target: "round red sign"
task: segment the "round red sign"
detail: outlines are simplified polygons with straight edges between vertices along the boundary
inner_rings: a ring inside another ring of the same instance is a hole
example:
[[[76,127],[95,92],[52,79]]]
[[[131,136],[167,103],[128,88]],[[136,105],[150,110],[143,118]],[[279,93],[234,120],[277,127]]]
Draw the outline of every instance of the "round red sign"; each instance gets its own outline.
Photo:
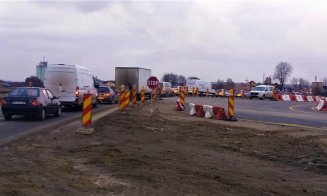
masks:
[[[147,86],[152,89],[154,89],[159,85],[159,81],[155,76],[151,76],[147,81]]]

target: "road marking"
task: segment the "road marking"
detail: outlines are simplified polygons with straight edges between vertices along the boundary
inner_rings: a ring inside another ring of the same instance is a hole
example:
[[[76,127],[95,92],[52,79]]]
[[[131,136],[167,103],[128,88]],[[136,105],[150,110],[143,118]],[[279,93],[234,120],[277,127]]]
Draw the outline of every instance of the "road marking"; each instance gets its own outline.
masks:
[[[320,127],[314,127],[297,124],[285,123],[272,122],[268,121],[262,121],[249,119],[245,119],[239,118],[239,120],[247,121],[251,122],[264,123],[275,125],[288,126],[292,127],[307,128],[316,129],[323,130],[327,130],[327,127],[323,127],[319,128]]]
[[[289,110],[302,113],[310,113],[312,112],[297,110],[298,109],[294,109],[299,106],[304,106],[302,105],[297,105],[289,107]],[[314,109],[316,107],[314,106],[310,108],[312,109],[312,110],[316,112],[318,111]]]

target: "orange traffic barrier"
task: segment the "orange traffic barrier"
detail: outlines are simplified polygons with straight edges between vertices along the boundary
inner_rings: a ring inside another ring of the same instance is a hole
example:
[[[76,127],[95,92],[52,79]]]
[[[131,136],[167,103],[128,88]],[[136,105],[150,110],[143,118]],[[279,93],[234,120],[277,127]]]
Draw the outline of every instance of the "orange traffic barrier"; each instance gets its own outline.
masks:
[[[126,90],[125,93],[125,97],[124,108],[128,107],[130,103],[130,90]]]
[[[196,95],[195,94],[195,87],[192,87],[192,96]]]
[[[185,96],[184,92],[185,94],[184,87],[179,88],[181,89],[180,92],[180,102],[183,107],[185,106]]]
[[[125,98],[126,100],[125,95],[125,91],[121,91],[119,95],[119,108],[121,112],[123,111],[126,105],[125,106],[126,101]]]
[[[200,117],[204,117],[205,115],[205,111],[204,113],[203,106],[201,105],[195,105],[196,116]]]
[[[144,88],[142,88],[141,93],[141,103],[144,103],[145,99],[145,92]]]
[[[132,98],[133,107],[134,106],[136,106],[137,98],[137,93],[136,88],[137,88],[135,84],[133,87]]]
[[[196,96],[199,96],[199,89],[200,88],[196,87]]]
[[[84,127],[86,127],[91,125],[91,121],[92,105],[92,94],[84,94],[83,101],[83,108],[82,125]]]
[[[228,100],[228,120],[231,121],[237,121],[236,117],[235,119],[234,116],[234,91],[235,90],[231,89],[229,91],[230,94]]]

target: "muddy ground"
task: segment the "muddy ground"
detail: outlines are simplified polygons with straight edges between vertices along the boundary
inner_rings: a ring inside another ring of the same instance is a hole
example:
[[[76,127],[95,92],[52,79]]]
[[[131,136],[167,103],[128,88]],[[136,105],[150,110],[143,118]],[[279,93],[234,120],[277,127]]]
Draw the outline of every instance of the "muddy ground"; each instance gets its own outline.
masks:
[[[327,195],[327,160],[326,147],[327,135],[322,131],[254,124],[248,125],[244,122],[238,122],[237,126],[246,127],[234,127],[232,122],[223,122],[195,117],[188,116],[185,112],[176,112],[174,103],[163,100],[155,102],[155,112],[151,115],[149,105],[130,109],[124,114],[116,112],[101,119],[94,124],[95,132],[91,135],[81,135],[75,133],[81,122],[73,122],[54,130],[46,130],[42,132],[14,142],[0,148],[0,195],[6,195]]]

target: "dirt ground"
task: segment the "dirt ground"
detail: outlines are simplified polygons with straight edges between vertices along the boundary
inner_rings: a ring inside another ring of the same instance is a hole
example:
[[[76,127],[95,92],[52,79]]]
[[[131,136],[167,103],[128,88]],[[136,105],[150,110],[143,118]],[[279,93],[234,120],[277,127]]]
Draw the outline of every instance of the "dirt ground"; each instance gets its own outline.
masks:
[[[240,121],[235,125],[247,127],[234,127],[232,122],[225,122],[189,116],[184,112],[176,112],[174,103],[163,100],[155,102],[155,110],[152,115],[148,104],[134,108],[129,109],[126,114],[116,112],[100,119],[94,124],[95,132],[91,135],[81,135],[75,133],[81,122],[73,122],[54,130],[46,130],[42,132],[14,142],[0,148],[0,195],[7,195],[252,195],[327,195],[327,161],[326,146],[327,136],[323,131],[271,126],[260,124],[247,125]]]

